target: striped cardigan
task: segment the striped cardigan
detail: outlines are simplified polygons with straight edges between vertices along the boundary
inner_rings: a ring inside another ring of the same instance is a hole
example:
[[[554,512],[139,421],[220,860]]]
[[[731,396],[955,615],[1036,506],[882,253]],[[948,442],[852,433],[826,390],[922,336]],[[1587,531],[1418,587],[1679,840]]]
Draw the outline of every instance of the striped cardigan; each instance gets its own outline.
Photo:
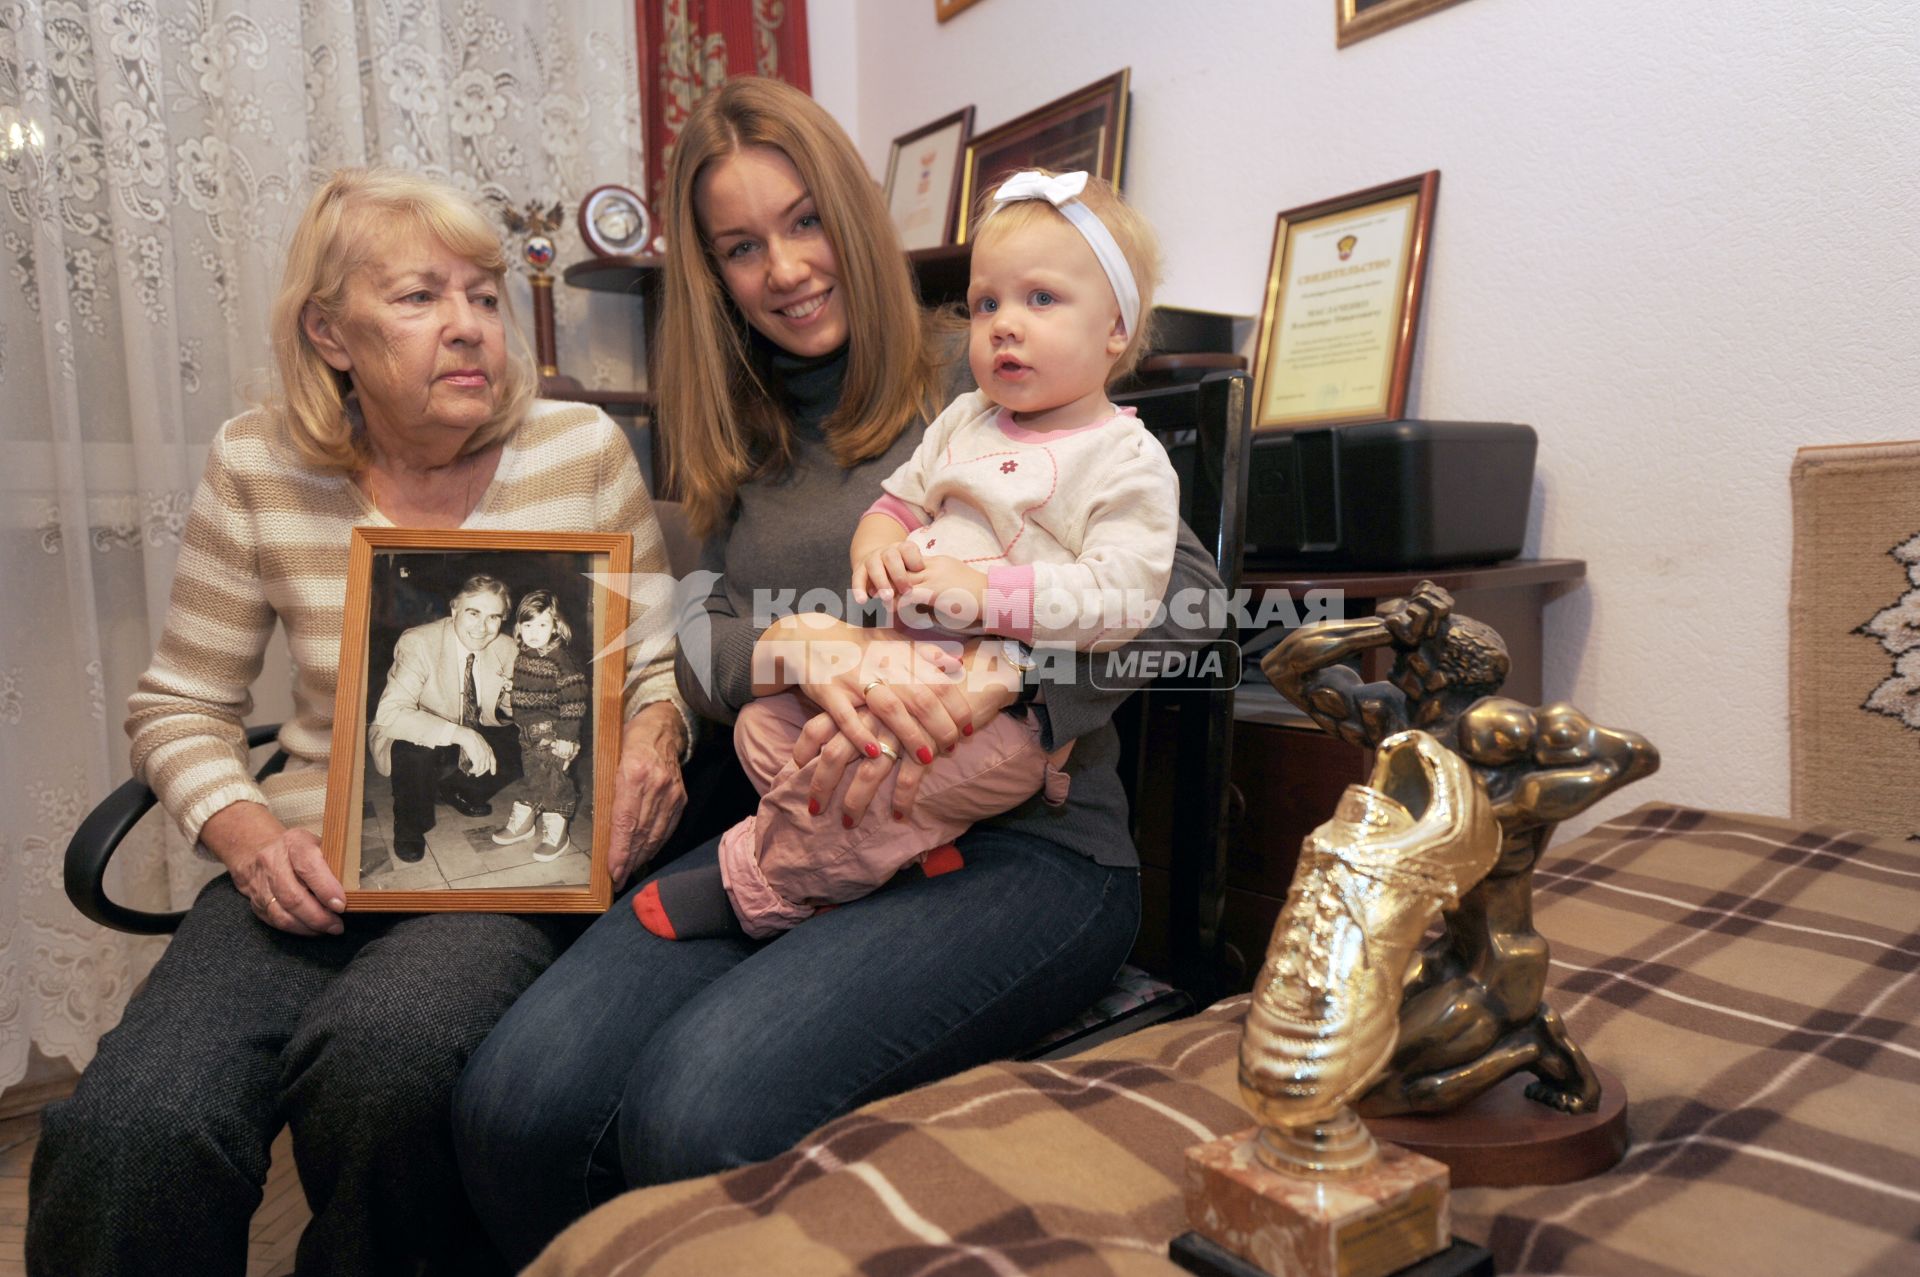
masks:
[[[297,457],[272,415],[259,409],[230,420],[216,433],[184,533],[165,630],[151,664],[128,703],[133,768],[192,841],[210,816],[236,801],[265,802],[287,826],[319,829],[325,795],[352,527],[392,525],[348,477],[315,472]],[[629,444],[599,408],[540,400],[505,445],[494,479],[463,529],[632,532],[634,574],[668,572],[660,531]],[[257,784],[247,768],[243,723],[276,621],[285,626],[295,671],[294,714],[278,735],[291,760],[284,772]],[[624,709],[629,717],[649,701],[668,700],[694,726],[673,680],[672,608],[634,604]]]

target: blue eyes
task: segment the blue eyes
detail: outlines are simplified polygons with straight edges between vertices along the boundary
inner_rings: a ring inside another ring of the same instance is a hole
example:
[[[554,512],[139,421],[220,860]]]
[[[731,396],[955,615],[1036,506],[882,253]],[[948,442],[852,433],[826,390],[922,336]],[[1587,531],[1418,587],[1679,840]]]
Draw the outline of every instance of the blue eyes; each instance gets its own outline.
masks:
[[[1038,289],[1029,294],[1028,301],[1029,308],[1038,309],[1049,307],[1059,302],[1058,296],[1049,290]],[[978,299],[974,304],[974,312],[985,316],[997,313],[1000,305],[996,298],[989,296]]]
[[[736,261],[762,249],[761,241],[743,239],[735,242],[720,251],[720,256],[723,261]],[[803,215],[796,219],[793,230],[795,235],[819,233],[824,227],[818,212]]]

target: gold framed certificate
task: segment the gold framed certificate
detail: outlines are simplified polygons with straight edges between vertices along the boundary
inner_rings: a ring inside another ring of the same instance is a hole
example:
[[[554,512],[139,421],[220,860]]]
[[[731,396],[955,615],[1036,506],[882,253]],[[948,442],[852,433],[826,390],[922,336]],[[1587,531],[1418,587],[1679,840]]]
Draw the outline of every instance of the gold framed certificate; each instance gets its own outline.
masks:
[[[1254,424],[1256,429],[1393,420],[1404,411],[1422,294],[1429,234],[1440,174],[1435,171],[1278,214],[1257,344]]]
[[[893,140],[884,189],[890,213],[906,250],[937,248],[953,243],[959,214],[962,167],[965,147],[972,134],[975,107],[970,105]]]

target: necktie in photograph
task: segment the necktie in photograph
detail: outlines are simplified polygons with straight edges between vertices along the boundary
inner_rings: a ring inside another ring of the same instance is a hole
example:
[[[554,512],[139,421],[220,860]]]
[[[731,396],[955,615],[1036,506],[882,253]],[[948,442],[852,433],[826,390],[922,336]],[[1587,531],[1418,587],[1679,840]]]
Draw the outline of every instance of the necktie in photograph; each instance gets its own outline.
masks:
[[[475,653],[468,653],[466,657],[464,679],[462,693],[462,725],[469,727],[480,727],[477,691],[474,673]]]

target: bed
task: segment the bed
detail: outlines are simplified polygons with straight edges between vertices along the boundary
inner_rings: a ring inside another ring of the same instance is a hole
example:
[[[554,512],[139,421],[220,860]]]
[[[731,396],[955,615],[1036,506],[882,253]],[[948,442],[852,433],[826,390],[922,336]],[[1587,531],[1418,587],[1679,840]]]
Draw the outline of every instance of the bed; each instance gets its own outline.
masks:
[[[1547,854],[1537,878],[1538,925],[1553,943],[1552,1000],[1590,1056],[1626,1083],[1632,1146],[1614,1171],[1578,1184],[1524,1189],[1468,1188],[1453,1193],[1454,1233],[1489,1247],[1502,1274],[1920,1273],[1920,843],[1758,817],[1649,804]],[[1058,1062],[994,1064],[863,1108],[822,1128],[785,1156],[729,1173],[625,1194],[559,1236],[529,1271],[534,1274],[861,1274],[1170,1273],[1166,1242],[1186,1228],[1180,1192],[1185,1148],[1249,1125],[1233,1081],[1243,996]]]

